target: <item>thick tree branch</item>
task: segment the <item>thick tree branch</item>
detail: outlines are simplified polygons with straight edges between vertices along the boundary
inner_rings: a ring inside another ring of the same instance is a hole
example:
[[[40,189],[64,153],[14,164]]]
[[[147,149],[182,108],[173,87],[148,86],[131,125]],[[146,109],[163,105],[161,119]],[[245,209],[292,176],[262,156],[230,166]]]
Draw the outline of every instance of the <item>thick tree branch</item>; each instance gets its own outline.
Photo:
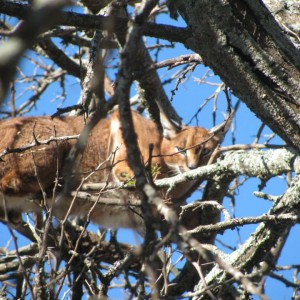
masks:
[[[257,150],[243,151],[244,150],[227,153],[223,158],[221,158],[214,164],[197,168],[175,176],[174,177],[157,180],[155,183],[158,187],[171,187],[189,180],[201,179],[203,180],[210,179],[219,174],[225,174],[229,177],[234,177],[242,175],[259,178],[265,180],[274,176],[291,171],[295,168],[293,165],[297,155],[294,153],[284,149],[276,149],[278,150],[261,151]]]
[[[238,176],[243,176],[256,177],[265,180],[278,175],[292,171],[296,168],[298,168],[298,158],[297,154],[286,149],[277,149],[275,150],[262,151],[258,150],[244,150],[229,152],[227,153],[214,164],[197,168],[197,169],[188,171],[172,177],[155,180],[156,187],[161,188],[167,188],[171,189],[178,184],[183,183],[189,180],[193,180],[197,179],[202,180],[212,179],[215,177],[222,177],[223,182],[227,178],[234,178]],[[125,183],[117,184],[109,184],[107,185],[95,183],[85,183],[82,189],[86,191],[95,191],[100,190],[106,186],[107,189],[126,188],[131,188],[134,186],[131,185],[127,187]],[[214,199],[217,197],[211,196],[205,196],[205,199]]]
[[[127,27],[128,19],[126,18],[120,18],[90,15],[71,12],[59,12],[57,15],[58,25],[67,26],[74,26],[83,29],[94,29],[96,28],[104,30],[123,31]],[[190,36],[190,32],[188,29],[167,25],[151,23],[146,23],[142,30],[144,35],[168,40],[171,42],[176,42],[185,43]],[[30,7],[29,5],[12,2],[4,0],[0,0],[0,12],[21,19],[27,18]]]
[[[179,10],[193,33],[193,38],[189,39],[187,45],[200,54],[206,64],[210,66],[234,92],[256,115],[291,146],[300,149],[300,121],[299,117],[300,95],[299,83],[300,79],[300,53],[283,33],[271,14],[259,0],[249,1],[214,1],[189,1],[181,2]]]

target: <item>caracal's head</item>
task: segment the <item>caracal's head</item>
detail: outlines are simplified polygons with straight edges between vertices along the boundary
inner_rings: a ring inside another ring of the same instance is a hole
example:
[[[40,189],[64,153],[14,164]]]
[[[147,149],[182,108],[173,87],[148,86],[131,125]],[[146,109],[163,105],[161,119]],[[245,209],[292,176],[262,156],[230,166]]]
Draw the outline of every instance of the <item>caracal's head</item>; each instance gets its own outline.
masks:
[[[209,130],[199,127],[183,126],[180,130],[169,122],[167,124],[163,123],[164,131],[164,138],[161,147],[161,153],[163,156],[164,161],[168,168],[176,173],[181,173],[207,164],[213,152],[220,143],[222,143],[223,139],[231,124],[232,116],[231,116],[221,124]]]
[[[194,169],[202,165],[207,164],[212,153],[217,146],[220,142],[218,138],[214,137],[209,131],[203,128],[199,127],[185,127],[179,132],[171,138],[164,138],[162,143],[161,150],[166,165],[172,170],[176,171],[176,173],[179,173]]]

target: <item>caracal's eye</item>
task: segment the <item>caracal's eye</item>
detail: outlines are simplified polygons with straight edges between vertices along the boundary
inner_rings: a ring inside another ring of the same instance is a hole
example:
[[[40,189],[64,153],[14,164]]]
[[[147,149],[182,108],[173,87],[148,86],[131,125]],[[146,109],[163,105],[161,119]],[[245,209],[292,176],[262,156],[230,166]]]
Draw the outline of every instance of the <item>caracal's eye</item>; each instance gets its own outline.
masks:
[[[185,156],[187,155],[187,151],[183,148],[177,146],[175,147],[178,152],[181,152],[179,153]]]
[[[209,155],[212,151],[212,150],[207,148],[203,148],[201,152],[200,150],[201,155],[205,156]]]

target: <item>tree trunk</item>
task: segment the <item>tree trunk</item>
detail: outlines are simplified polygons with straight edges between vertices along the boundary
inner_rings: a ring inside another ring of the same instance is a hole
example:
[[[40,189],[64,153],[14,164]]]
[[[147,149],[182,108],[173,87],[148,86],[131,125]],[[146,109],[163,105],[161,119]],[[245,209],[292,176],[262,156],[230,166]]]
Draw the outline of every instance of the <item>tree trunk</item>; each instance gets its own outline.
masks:
[[[207,65],[211,67],[214,71],[253,112],[289,145],[300,150],[300,120],[299,116],[300,94],[300,53],[283,32],[271,14],[261,1],[256,0],[234,1],[212,1],[208,0],[194,1],[183,1],[178,9],[192,32],[192,38],[187,41],[186,46],[200,54]]]

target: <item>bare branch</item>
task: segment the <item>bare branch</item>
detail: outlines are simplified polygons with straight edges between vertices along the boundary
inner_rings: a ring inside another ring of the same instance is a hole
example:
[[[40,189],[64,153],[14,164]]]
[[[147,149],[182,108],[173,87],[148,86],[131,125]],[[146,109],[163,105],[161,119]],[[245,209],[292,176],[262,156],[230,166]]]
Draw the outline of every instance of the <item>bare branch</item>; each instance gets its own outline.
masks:
[[[37,36],[42,32],[56,23],[58,11],[67,4],[66,1],[44,1],[42,5],[33,8],[27,21],[19,23],[15,28],[13,36],[11,36],[10,40],[3,44],[0,49],[0,73],[1,75],[0,80],[1,84],[0,89],[0,105],[6,95],[6,93],[10,82],[14,76],[16,67],[19,60],[24,51],[33,45]],[[10,6],[8,2],[0,1],[1,7],[5,7]]]
[[[32,143],[25,145],[21,147],[9,149],[9,148],[6,149],[0,153],[0,159],[6,155],[10,154],[11,153],[21,153],[37,146],[44,145],[48,145],[52,142],[64,141],[68,140],[77,139],[79,138],[79,135],[74,135],[72,136],[53,137],[51,137],[46,140],[38,141],[36,138]]]

